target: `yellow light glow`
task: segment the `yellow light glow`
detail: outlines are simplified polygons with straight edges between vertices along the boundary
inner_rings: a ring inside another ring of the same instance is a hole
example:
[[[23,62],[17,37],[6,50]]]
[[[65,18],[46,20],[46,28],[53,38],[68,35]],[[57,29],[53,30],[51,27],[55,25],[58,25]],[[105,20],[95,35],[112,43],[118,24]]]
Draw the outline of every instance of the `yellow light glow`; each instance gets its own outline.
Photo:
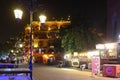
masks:
[[[37,48],[38,46],[38,40],[35,39],[34,42],[34,47]]]
[[[52,30],[50,29],[52,28],[48,27],[48,31]]]
[[[105,48],[104,44],[96,44],[96,49],[104,49]]]
[[[74,56],[78,56],[78,52],[74,52]]]
[[[12,54],[14,51],[15,50],[11,50]]]
[[[44,54],[43,57],[46,59],[48,59],[48,55]]]
[[[106,44],[105,45],[106,49],[111,49],[115,48],[114,45],[114,43],[108,43]]]
[[[109,48],[108,52],[112,52],[111,48],[110,50]]]
[[[21,44],[19,44],[19,47],[22,48],[24,46]]]
[[[88,51],[87,56],[88,54],[88,57],[98,56],[99,55],[99,51],[97,50],[93,51]]]
[[[50,54],[49,57],[53,56],[55,55]]]
[[[64,59],[69,59],[70,58],[70,54],[65,54],[64,57]]]

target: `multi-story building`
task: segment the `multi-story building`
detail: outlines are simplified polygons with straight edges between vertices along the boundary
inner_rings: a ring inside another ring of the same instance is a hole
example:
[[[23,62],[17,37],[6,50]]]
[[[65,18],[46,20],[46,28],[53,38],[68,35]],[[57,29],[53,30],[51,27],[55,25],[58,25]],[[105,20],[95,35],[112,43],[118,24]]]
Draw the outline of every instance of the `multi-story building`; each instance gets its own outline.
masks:
[[[36,55],[34,54],[38,55],[39,54],[54,53],[55,45],[54,47],[55,40],[59,40],[60,38],[60,31],[61,27],[64,28],[68,26],[69,24],[70,26],[70,21],[48,21],[44,24],[41,24],[41,23],[37,21],[33,21],[32,24],[32,31],[33,29],[32,34],[32,40],[33,54]],[[29,53],[30,45],[30,27],[28,24],[25,29],[25,45],[26,53]]]

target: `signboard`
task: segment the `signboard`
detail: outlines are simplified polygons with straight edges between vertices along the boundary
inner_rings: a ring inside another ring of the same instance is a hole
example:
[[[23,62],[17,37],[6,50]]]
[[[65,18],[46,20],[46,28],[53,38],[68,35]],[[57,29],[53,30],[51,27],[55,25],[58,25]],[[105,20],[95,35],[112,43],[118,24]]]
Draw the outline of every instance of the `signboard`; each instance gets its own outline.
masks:
[[[92,74],[99,74],[100,72],[100,57],[93,57],[92,60]]]

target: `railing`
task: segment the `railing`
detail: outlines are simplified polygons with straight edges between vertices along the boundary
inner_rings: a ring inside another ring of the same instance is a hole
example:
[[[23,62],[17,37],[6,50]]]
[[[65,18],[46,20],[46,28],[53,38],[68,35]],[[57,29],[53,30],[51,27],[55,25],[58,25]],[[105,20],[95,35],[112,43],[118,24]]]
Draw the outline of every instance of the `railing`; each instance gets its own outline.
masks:
[[[30,77],[26,76],[0,76],[0,80],[31,80]]]
[[[0,63],[0,68],[17,68],[19,66],[17,64],[11,63]]]
[[[33,80],[31,76],[29,75],[33,72],[28,68],[1,68],[0,71],[1,76],[0,74],[0,80]],[[19,76],[19,74],[20,74],[20,75]],[[21,74],[22,74],[22,75],[21,76]]]
[[[14,75],[19,74],[23,73],[21,74],[26,74],[28,77],[28,73],[29,74],[32,72],[28,69],[30,68],[3,68],[1,69],[0,70],[0,74],[13,74]]]
[[[33,72],[28,68],[18,68],[18,65],[13,63],[0,63],[0,80],[33,80],[32,76],[30,74]]]

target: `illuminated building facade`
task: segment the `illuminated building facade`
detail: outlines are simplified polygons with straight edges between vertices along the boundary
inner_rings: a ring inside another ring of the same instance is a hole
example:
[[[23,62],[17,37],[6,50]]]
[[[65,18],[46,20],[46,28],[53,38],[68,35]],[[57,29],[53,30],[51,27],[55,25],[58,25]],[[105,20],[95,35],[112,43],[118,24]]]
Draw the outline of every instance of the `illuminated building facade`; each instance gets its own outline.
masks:
[[[70,21],[47,21],[46,23],[42,24],[38,21],[33,21],[32,24],[32,31],[33,29],[32,38],[32,43],[33,43],[32,45],[33,49],[33,53],[34,55],[37,54],[35,55],[39,54],[54,53],[54,47],[55,49],[54,42],[54,41],[58,39],[59,41],[60,39],[60,31],[61,27],[64,28],[68,26],[69,24],[70,26]],[[27,53],[29,53],[30,41],[29,43],[30,39],[29,41],[30,35],[30,27],[28,24],[25,29],[25,40],[24,38],[25,42],[25,48]]]

